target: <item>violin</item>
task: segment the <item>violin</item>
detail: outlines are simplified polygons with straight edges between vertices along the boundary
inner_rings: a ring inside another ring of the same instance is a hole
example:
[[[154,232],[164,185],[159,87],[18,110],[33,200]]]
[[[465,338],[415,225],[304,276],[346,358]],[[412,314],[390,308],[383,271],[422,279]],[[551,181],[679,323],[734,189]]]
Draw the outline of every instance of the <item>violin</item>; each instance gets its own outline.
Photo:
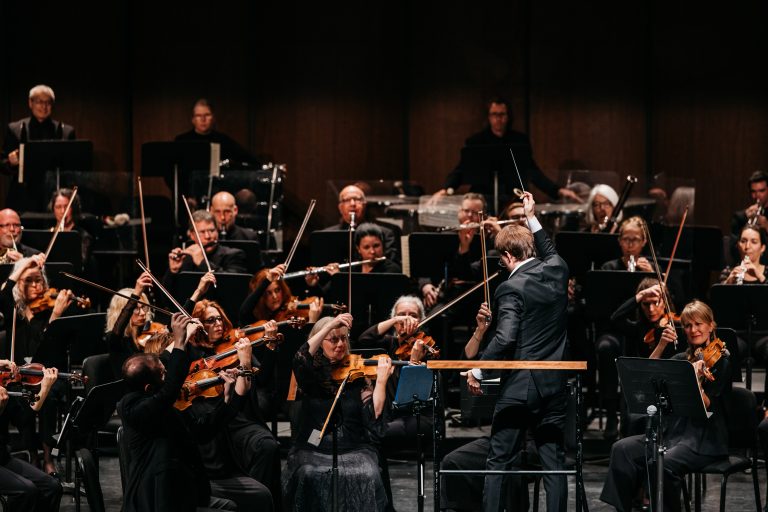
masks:
[[[706,347],[698,348],[694,351],[694,356],[695,360],[704,360],[706,369],[704,373],[705,378],[710,381],[714,381],[716,379],[710,371],[713,366],[717,363],[726,351],[726,346],[724,342],[718,338],[716,338],[708,343]]]
[[[17,367],[15,371],[8,369],[0,370],[0,386],[7,387],[8,384],[15,383],[31,386],[39,385],[42,381],[44,374],[45,367],[40,363],[30,363],[25,365]],[[87,383],[88,378],[79,373],[71,373],[59,372],[57,378],[66,380],[72,382]]]
[[[310,305],[319,298],[311,296],[299,301],[295,296],[277,312],[274,319],[278,321],[282,321],[292,318],[299,318],[308,319],[309,315]],[[336,304],[323,304],[322,311],[325,314],[329,314],[334,316],[347,311],[346,305]]]
[[[409,361],[414,344],[418,341],[423,341],[426,349],[431,356],[436,359],[440,357],[440,349],[435,348],[436,344],[435,340],[421,331],[409,336],[402,336],[400,339],[400,344],[395,351],[395,354],[398,359],[402,361]]]
[[[213,355],[191,362],[189,372],[191,374],[206,369],[225,369],[234,366],[238,363],[238,355],[234,343],[240,338],[235,338],[231,341],[221,343],[215,347],[217,352]],[[273,336],[263,336],[256,340],[250,343],[251,347],[266,346],[269,350],[273,350],[284,341],[284,337],[280,332]]]
[[[151,338],[157,334],[168,331],[167,325],[157,322],[147,321],[140,332],[139,332],[136,340],[136,344],[141,347],[144,347]]]
[[[215,398],[222,395],[224,388],[224,379],[215,371],[206,369],[202,369],[188,376],[181,388],[179,396],[174,405],[176,409],[182,411],[191,406],[194,400],[201,397],[208,398]],[[242,376],[250,378],[259,372],[258,368],[250,369],[237,369],[237,376]]]
[[[35,314],[53,308],[59,293],[57,289],[53,288],[50,288],[45,291],[43,295],[32,301],[29,305],[30,310]],[[91,303],[90,298],[74,296],[73,299],[80,308],[87,309],[91,307]]]
[[[377,368],[379,359],[389,357],[385,354],[379,354],[367,359],[359,354],[349,354],[341,361],[333,365],[331,376],[333,381],[339,383],[345,381],[353,381],[362,377],[375,380],[377,377]],[[392,366],[405,366],[411,364],[407,361],[392,360]]]
[[[658,337],[663,330],[672,322],[673,325],[679,325],[680,321],[680,317],[678,314],[670,312],[671,313],[666,313],[656,322],[656,326],[648,330],[643,339],[644,343],[651,346],[655,346],[657,342]]]
[[[260,320],[244,327],[234,328],[224,334],[223,338],[225,342],[231,342],[232,345],[241,338],[245,337],[251,341],[255,341],[259,339],[264,335],[266,320]],[[306,318],[302,317],[291,317],[283,320],[277,321],[277,325],[278,329],[283,326],[290,326],[296,328],[302,328],[306,323]],[[221,343],[216,347],[218,352],[226,343]]]

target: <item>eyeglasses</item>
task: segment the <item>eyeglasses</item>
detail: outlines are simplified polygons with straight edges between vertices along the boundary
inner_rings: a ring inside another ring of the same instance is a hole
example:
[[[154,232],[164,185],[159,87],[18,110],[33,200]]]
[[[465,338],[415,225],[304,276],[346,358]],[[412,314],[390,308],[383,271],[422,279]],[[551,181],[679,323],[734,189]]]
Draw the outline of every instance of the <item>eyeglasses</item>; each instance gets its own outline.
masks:
[[[27,278],[23,280],[24,285],[29,286],[40,285],[44,284],[44,280],[42,278],[38,277],[39,278]]]
[[[217,232],[218,231],[214,228],[210,228],[208,229],[198,229],[198,233],[202,235],[205,234],[213,234]]]
[[[219,322],[223,323],[223,317],[221,316],[214,316],[216,317],[211,317],[203,320],[203,323],[207,325],[213,325]]]
[[[366,200],[362,197],[358,196],[352,196],[354,197],[349,197],[342,199],[339,200],[339,203],[343,203],[350,204],[354,202],[360,203],[364,203],[365,201]]]
[[[620,243],[628,245],[633,245],[643,243],[644,239],[636,237],[622,237],[619,239]]]
[[[608,208],[613,206],[611,202],[607,201],[593,201],[592,204],[592,208]]]
[[[349,340],[349,336],[345,334],[344,335],[334,336],[324,338],[324,341],[328,341],[332,344],[334,345],[340,343],[347,343]]]
[[[50,100],[33,99],[32,102],[33,104],[47,106],[52,106],[54,101]]]
[[[137,305],[134,311],[135,313],[148,312],[150,308],[148,306],[141,304],[137,304]]]
[[[23,230],[23,226],[19,223],[7,223],[3,224],[0,224],[0,228],[5,229],[10,229]]]

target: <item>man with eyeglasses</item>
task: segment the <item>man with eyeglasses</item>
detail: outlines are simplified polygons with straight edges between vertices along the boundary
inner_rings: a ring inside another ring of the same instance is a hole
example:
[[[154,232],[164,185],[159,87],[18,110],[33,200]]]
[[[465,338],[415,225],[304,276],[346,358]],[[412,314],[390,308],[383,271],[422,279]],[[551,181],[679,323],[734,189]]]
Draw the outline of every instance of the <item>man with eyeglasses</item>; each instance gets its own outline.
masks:
[[[465,146],[459,163],[449,174],[442,189],[433,194],[435,198],[452,194],[461,185],[470,185],[470,191],[484,194],[487,198],[494,194],[493,171],[498,171],[500,205],[512,198],[513,188],[521,188],[528,190],[529,180],[553,199],[562,198],[577,202],[582,202],[576,193],[567,188],[558,186],[541,171],[533,158],[531,145],[527,136],[510,128],[511,109],[508,102],[503,98],[495,97],[487,103],[488,127],[466,139]],[[522,184],[518,178],[509,148],[513,151]]]
[[[350,185],[343,188],[339,194],[338,209],[341,216],[341,222],[324,230],[348,230],[354,212],[354,220],[356,227],[364,222],[370,222],[365,219],[366,205],[366,197],[364,191],[359,187],[355,185]],[[397,241],[395,234],[392,230],[380,224],[376,224],[383,232],[384,253],[388,260],[399,263],[400,259]]]
[[[18,213],[10,208],[0,210],[0,252],[5,252],[1,259],[7,263],[16,262],[22,258],[41,253],[40,251],[21,243],[23,228]]]
[[[29,141],[52,140],[74,140],[76,136],[74,127],[52,119],[51,117],[53,105],[55,101],[55,94],[51,87],[41,84],[30,89],[28,103],[31,112],[31,116],[9,123],[5,133],[2,152],[0,156],[0,170],[6,174],[16,175],[19,167],[19,145]],[[13,178],[6,203],[9,207],[30,209],[27,197],[38,203],[41,198],[36,197],[37,192],[30,190],[28,194],[26,188]]]

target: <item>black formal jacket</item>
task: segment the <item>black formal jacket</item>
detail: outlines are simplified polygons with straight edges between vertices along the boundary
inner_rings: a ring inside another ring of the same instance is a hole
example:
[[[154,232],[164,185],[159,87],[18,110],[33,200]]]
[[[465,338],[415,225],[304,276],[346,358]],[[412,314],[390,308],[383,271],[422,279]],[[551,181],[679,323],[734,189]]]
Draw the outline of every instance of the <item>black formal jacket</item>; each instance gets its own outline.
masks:
[[[499,171],[500,192],[503,198],[511,197],[512,189],[521,186],[514,165],[516,161],[523,187],[528,190],[529,180],[553,199],[557,199],[559,187],[540,170],[533,157],[531,145],[529,139],[525,134],[512,130],[507,130],[503,137],[497,137],[489,127],[465,140],[465,147],[460,162],[448,175],[443,188],[456,188],[463,184],[471,185],[470,191],[489,195],[493,193],[492,171]],[[508,149],[508,147],[514,152],[514,163]]]
[[[397,238],[394,231],[387,227],[377,223],[375,223],[377,227],[381,229],[384,239],[382,240],[384,248],[384,255],[390,260],[396,263],[400,262],[399,240]],[[323,229],[323,231],[338,230],[345,231],[349,230],[349,224],[343,221],[340,223]],[[356,222],[359,224],[365,222],[369,222],[371,221],[361,220]]]
[[[533,236],[540,259],[534,259],[523,264],[504,282],[498,286],[495,295],[497,327],[493,337],[481,356],[482,360],[559,361],[565,359],[567,340],[567,286],[569,270],[566,263],[556,252],[554,245],[543,229],[539,229]],[[566,377],[565,372],[541,370],[517,370],[502,374],[503,382],[496,407],[497,411],[513,403],[525,402],[528,396],[529,385],[532,380],[541,397],[549,397],[565,391]]]
[[[220,239],[225,240],[259,241],[258,233],[252,229],[233,224],[227,231],[220,232]]]
[[[173,407],[187,373],[189,362],[187,352],[175,348],[167,359],[165,384],[155,393],[131,392],[125,395],[118,404],[117,408],[123,422],[125,440],[129,454],[128,476],[124,493],[123,510],[127,512],[140,511],[194,511],[197,506],[207,506],[210,496],[210,485],[198,451],[198,443],[209,442],[227,422],[236,415],[240,404],[236,394],[228,405],[222,400],[211,414],[185,422],[180,412]]]

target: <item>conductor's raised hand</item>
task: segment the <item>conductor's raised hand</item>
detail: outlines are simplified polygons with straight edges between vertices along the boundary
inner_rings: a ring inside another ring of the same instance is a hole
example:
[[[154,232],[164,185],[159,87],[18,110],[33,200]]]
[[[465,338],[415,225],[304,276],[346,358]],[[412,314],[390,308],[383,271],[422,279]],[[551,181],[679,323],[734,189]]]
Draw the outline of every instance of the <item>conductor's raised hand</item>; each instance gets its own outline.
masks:
[[[529,192],[524,192],[522,197],[524,212],[527,218],[531,218],[535,216],[535,201],[532,194]]]
[[[467,384],[469,392],[474,396],[479,396],[483,394],[481,386],[479,381],[473,375],[471,370],[459,373],[461,376],[467,378]]]

